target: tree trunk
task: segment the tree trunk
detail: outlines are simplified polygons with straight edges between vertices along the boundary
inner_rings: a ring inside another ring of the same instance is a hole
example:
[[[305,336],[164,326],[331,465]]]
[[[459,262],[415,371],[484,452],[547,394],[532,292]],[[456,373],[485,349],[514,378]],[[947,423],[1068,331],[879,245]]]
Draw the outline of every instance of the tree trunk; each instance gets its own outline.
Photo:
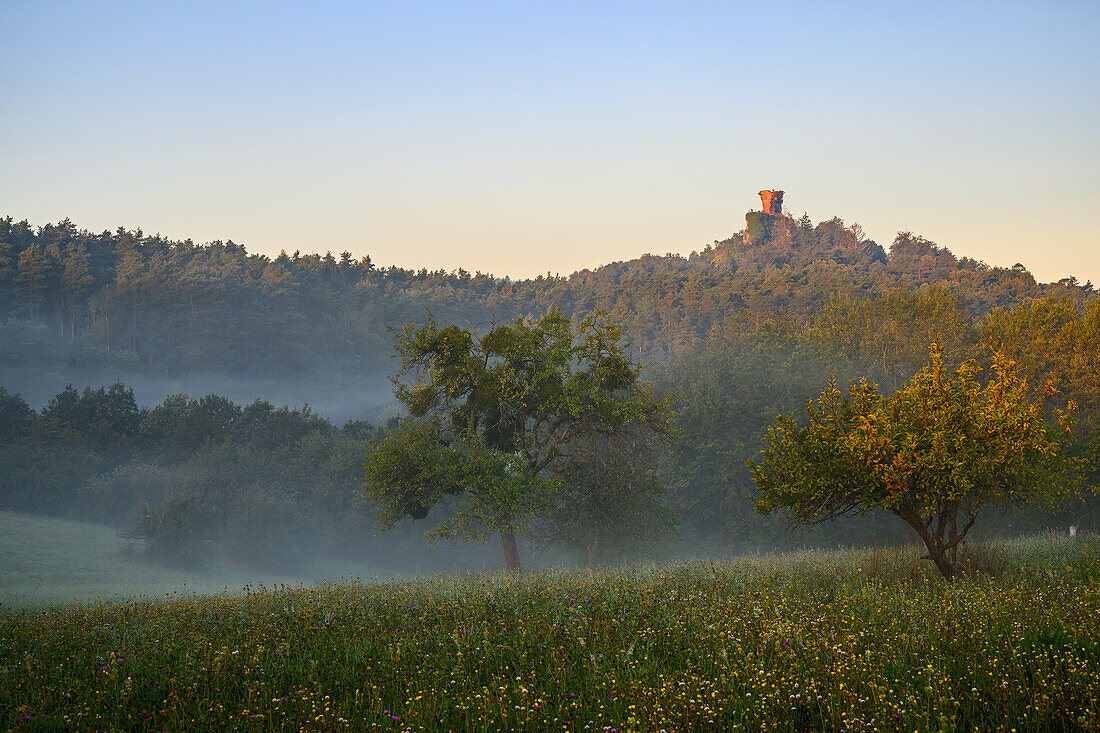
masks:
[[[952,580],[956,577],[956,566],[948,556],[949,552],[945,551],[941,551],[937,554],[933,547],[929,545],[929,556],[936,565],[945,579]]]
[[[509,522],[501,525],[500,530],[501,542],[504,552],[505,557],[506,569],[509,573],[518,573],[522,572],[516,541],[513,528]]]
[[[953,580],[957,573],[951,552],[942,548],[936,538],[920,520],[919,515],[896,511],[894,513],[906,522],[917,534],[924,543],[928,551],[928,559],[932,560],[943,577],[948,580]]]

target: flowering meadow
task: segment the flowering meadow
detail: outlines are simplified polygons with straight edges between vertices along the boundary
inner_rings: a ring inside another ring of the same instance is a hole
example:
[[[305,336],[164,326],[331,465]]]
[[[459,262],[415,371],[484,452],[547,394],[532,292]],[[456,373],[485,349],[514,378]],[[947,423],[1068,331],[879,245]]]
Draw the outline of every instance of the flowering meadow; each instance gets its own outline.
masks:
[[[794,730],[882,731],[975,730],[1100,730],[1100,538],[1045,537],[967,547],[963,578],[945,583],[914,548],[818,552],[601,571],[546,571],[518,575],[465,575],[373,584],[341,582],[312,587],[246,588],[243,594],[59,607],[0,613],[0,729],[167,730],[171,729],[457,731],[561,730],[565,731]]]

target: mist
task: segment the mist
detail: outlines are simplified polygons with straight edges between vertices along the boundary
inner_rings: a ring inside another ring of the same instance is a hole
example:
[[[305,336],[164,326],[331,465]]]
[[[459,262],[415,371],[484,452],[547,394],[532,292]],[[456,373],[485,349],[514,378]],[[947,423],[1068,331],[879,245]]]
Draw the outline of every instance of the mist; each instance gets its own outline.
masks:
[[[293,383],[209,374],[176,379],[136,378],[135,384],[89,385],[81,389],[48,387],[57,375],[34,374],[5,387],[0,396],[0,416],[6,428],[0,439],[0,538],[6,565],[0,575],[0,603],[9,608],[208,593],[239,593],[259,586],[311,584],[344,578],[368,582],[445,573],[490,572],[501,567],[501,549],[497,541],[427,543],[424,532],[454,512],[457,506],[444,502],[421,521],[406,521],[385,533],[374,523],[371,504],[362,497],[362,466],[369,446],[379,433],[374,421],[397,415],[385,380],[364,376],[345,381],[359,386],[358,399],[340,400],[340,387],[304,379]],[[522,543],[530,567],[547,567],[568,562],[564,555]],[[298,407],[271,404],[272,393],[288,401],[304,396]],[[329,405],[343,421],[334,420],[313,405]],[[21,405],[22,388],[32,397]]]
[[[521,554],[525,568],[573,564],[611,565],[667,558],[715,558],[816,547],[899,544],[910,540],[895,518],[881,513],[792,530],[779,517],[759,517],[749,468],[778,414],[799,415],[830,379],[868,378],[889,394],[903,385],[927,363],[929,343],[938,343],[952,366],[974,357],[989,371],[988,343],[1004,343],[1034,385],[1054,372],[1060,386],[1053,406],[1079,405],[1080,446],[1096,483],[1100,400],[1094,383],[1074,365],[1098,349],[1092,324],[1100,315],[1095,290],[1072,279],[1043,286],[1022,267],[993,268],[904,231],[887,250],[838,217],[816,224],[779,212],[748,212],[744,231],[686,257],[649,255],[564,277],[510,282],[478,273],[378,268],[367,258],[312,254],[262,258],[229,241],[198,245],[121,230],[96,236],[67,221],[35,229],[25,222],[0,219],[0,241],[16,264],[0,293],[0,508],[32,526],[36,517],[103,528],[121,543],[102,564],[137,562],[175,572],[243,588],[249,578],[312,579],[350,574],[366,578],[500,569],[498,541],[427,546],[423,535],[457,508],[445,503],[427,517],[381,533],[362,494],[366,452],[404,413],[392,394],[394,326],[427,320],[473,328],[559,311],[573,322],[610,312],[659,397],[675,403],[676,436],[645,468],[648,495],[619,495],[619,508],[609,508],[600,478],[589,485],[591,502],[561,502],[556,533],[532,522]],[[1091,500],[1063,505],[1054,516],[1016,510],[982,519],[975,536],[1003,536],[1050,528],[1095,528],[1100,516]],[[34,264],[87,274],[78,293],[56,278],[31,287]]]
[[[106,369],[85,369],[57,366],[29,369],[0,366],[0,386],[20,394],[34,409],[39,409],[69,384],[81,390],[85,385],[95,387],[121,382],[132,388],[139,404],[156,405],[169,395],[184,393],[196,398],[208,394],[222,395],[241,405],[260,399],[278,406],[300,406],[307,404],[314,410],[337,423],[365,419],[378,424],[398,412],[388,374],[339,370],[324,374],[304,373],[293,377],[265,375],[261,372],[250,376],[207,370],[167,375],[151,375],[144,371],[125,371]]]
[[[500,567],[500,548],[494,543],[443,543],[434,547],[425,544],[422,533],[408,532],[399,537],[379,538],[370,533],[346,539],[361,552],[335,557],[324,548],[308,546],[289,563],[260,570],[224,554],[195,567],[152,560],[143,545],[113,527],[76,518],[62,520],[0,510],[0,552],[6,560],[0,568],[0,612],[101,602],[119,603],[173,599],[202,595],[239,595],[248,591],[281,586],[312,586],[345,581],[369,583],[449,574],[492,572]],[[562,563],[562,558],[524,546],[537,567],[550,567]]]

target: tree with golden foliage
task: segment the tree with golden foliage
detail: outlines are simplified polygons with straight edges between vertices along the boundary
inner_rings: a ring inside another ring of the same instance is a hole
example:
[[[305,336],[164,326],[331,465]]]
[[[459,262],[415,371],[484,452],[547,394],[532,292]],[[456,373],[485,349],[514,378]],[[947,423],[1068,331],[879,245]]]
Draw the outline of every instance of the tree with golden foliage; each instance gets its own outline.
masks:
[[[958,573],[957,551],[983,507],[1034,504],[1053,505],[1058,498],[1077,491],[1080,484],[1078,463],[1064,454],[1072,431],[1072,403],[1066,412],[1056,411],[1053,423],[1046,419],[1042,396],[1033,396],[1025,380],[1018,377],[1015,363],[999,353],[994,354],[992,378],[983,386],[977,377],[979,369],[972,360],[949,372],[938,344],[932,344],[930,363],[890,398],[880,395],[876,386],[864,380],[851,384],[846,397],[832,381],[817,400],[807,405],[808,424],[800,426],[792,416],[782,415],[768,432],[766,448],[751,469],[759,491],[757,510],[765,515],[781,509],[794,524],[812,524],[880,509],[896,514],[916,531],[943,577],[950,579]],[[1053,393],[1053,385],[1047,383],[1043,396]]]

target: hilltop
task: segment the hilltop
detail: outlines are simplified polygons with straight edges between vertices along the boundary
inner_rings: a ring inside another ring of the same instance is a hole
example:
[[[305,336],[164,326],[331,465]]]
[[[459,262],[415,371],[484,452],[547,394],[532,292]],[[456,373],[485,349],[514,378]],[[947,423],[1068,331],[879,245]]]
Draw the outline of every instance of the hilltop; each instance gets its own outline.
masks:
[[[369,257],[295,252],[271,258],[228,240],[199,244],[122,229],[94,234],[67,220],[38,227],[9,217],[0,220],[0,372],[55,374],[54,385],[98,373],[168,377],[211,373],[273,378],[360,375],[389,373],[387,327],[422,317],[429,308],[441,320],[470,325],[559,309],[579,320],[600,308],[613,314],[636,349],[657,362],[686,349],[735,317],[787,316],[803,324],[836,296],[854,298],[940,286],[956,296],[967,317],[977,319],[994,309],[1057,292],[1081,302],[1095,296],[1091,285],[1068,280],[1042,285],[1021,265],[1000,269],[956,254],[919,236],[901,231],[888,250],[866,238],[858,224],[847,225],[837,217],[813,225],[809,218],[750,211],[745,229],[688,255],[646,255],[565,276],[514,280],[477,272],[377,267]]]
[[[755,515],[747,462],[755,457],[778,413],[799,413],[830,379],[868,378],[889,394],[920,370],[934,341],[953,365],[971,357],[987,368],[994,347],[1017,361],[1031,385],[1054,384],[1051,406],[1077,405],[1079,451],[1092,484],[1100,484],[1100,302],[1090,282],[1038,283],[1024,267],[996,268],[956,254],[913,233],[900,232],[888,249],[867,238],[859,226],[834,218],[816,224],[778,209],[748,212],[743,230],[688,255],[647,255],[564,276],[514,280],[485,274],[377,267],[368,256],[355,261],[348,253],[258,255],[231,241],[198,245],[122,229],[93,235],[68,221],[37,227],[0,219],[0,385],[40,428],[9,432],[9,445],[0,444],[0,508],[33,511],[66,512],[89,481],[129,498],[113,521],[124,525],[139,511],[138,499],[167,510],[181,485],[164,455],[142,452],[142,416],[184,405],[224,405],[283,416],[272,406],[310,404],[295,414],[323,424],[322,440],[361,440],[336,428],[346,421],[384,424],[398,413],[387,378],[395,371],[388,329],[434,313],[439,322],[476,327],[558,308],[576,320],[605,309],[619,323],[660,394],[675,399],[679,438],[662,456],[660,473],[679,526],[679,554],[845,542],[857,530],[862,541],[898,541],[899,528],[878,517],[794,533]],[[257,497],[269,488],[249,475],[249,450],[263,450],[265,470],[289,460],[304,486],[326,476],[338,500],[319,506],[289,485],[274,493],[297,508],[295,530],[326,516],[358,494],[359,448],[348,449],[345,464],[324,465],[301,435],[278,457],[254,436],[179,457],[197,475],[234,476],[231,495]],[[88,453],[85,443],[103,438],[91,422],[71,437],[55,429],[59,409],[97,401],[100,391],[65,390],[65,384],[103,386],[121,380],[130,410],[120,441]],[[992,535],[1097,521],[1096,499],[1062,505],[1056,517],[1007,513],[983,526]],[[252,515],[234,536],[276,537],[270,522],[286,513],[273,509],[270,517]],[[657,554],[666,547],[608,546],[601,560]],[[144,476],[140,496],[130,489],[129,476]],[[69,464],[79,458],[62,480],[50,467]],[[276,507],[275,497],[266,495],[259,505]],[[151,485],[168,488],[148,496]]]

